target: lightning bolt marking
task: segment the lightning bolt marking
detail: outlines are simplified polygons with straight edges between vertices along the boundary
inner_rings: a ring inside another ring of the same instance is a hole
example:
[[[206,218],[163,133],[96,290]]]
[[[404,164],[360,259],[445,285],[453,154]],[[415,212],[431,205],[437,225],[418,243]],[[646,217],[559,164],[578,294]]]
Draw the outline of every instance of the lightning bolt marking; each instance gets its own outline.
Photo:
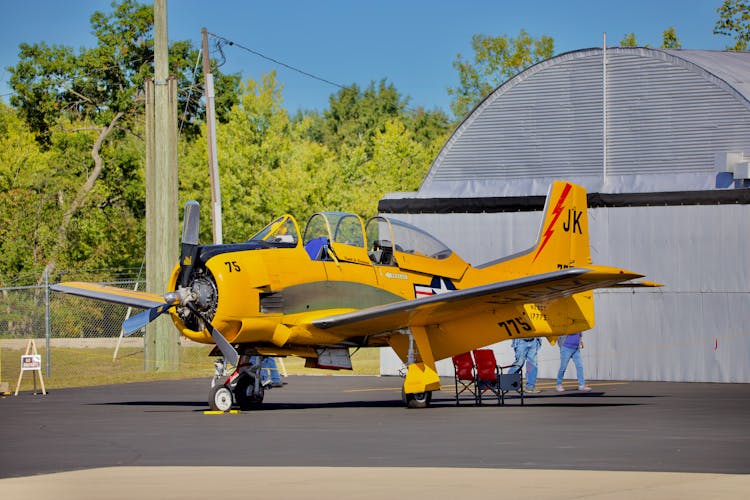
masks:
[[[552,212],[553,214],[553,218],[546,229],[543,236],[543,240],[536,253],[532,262],[534,262],[547,244],[554,232],[553,228],[559,217],[562,212],[565,201],[572,188],[571,184],[566,184],[560,197],[555,207]]]

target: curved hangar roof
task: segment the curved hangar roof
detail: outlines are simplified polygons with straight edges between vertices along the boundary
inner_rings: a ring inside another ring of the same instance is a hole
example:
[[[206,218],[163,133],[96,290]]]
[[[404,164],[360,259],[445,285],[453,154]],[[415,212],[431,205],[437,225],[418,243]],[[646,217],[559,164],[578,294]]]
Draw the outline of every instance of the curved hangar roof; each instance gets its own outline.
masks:
[[[745,186],[750,173],[747,162],[750,157],[750,53],[636,48],[595,48],[566,53],[537,64],[501,85],[472,111],[444,145],[420,187],[417,198],[544,195],[553,179],[563,178],[585,185],[589,192],[614,193],[708,190]]]

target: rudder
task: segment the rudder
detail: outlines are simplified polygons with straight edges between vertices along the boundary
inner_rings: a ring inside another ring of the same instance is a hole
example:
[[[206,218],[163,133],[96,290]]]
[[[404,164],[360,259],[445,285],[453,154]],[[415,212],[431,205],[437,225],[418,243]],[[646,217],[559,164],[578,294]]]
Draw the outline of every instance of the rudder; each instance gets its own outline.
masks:
[[[533,256],[531,262],[532,272],[546,272],[591,264],[589,240],[587,201],[585,188],[568,182],[555,181],[551,187],[547,197],[544,212],[544,217],[536,247],[533,250]]]

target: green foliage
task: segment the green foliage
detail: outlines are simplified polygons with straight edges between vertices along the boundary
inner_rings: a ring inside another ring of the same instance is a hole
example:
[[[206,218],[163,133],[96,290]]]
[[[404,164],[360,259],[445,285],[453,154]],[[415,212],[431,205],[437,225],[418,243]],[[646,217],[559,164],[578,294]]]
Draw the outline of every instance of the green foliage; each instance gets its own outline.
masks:
[[[292,120],[282,106],[282,89],[273,72],[259,82],[249,79],[243,86],[239,104],[230,111],[228,122],[217,127],[218,156],[222,194],[224,241],[233,242],[245,240],[277,216],[286,213],[293,214],[302,225],[313,212],[325,210],[349,211],[364,216],[374,215],[378,201],[386,192],[417,189],[432,159],[447,134],[447,116],[438,112],[400,112],[402,99],[392,86],[371,84],[363,93],[350,86],[331,98],[336,103],[347,102],[360,113],[344,113],[344,107],[335,106],[342,113],[299,114]],[[196,199],[204,206],[204,221],[210,204],[205,140],[182,142],[180,161],[181,200]],[[201,241],[211,241],[211,227],[203,223]],[[345,128],[354,136],[340,135]],[[327,140],[315,140],[327,135]]]
[[[55,221],[59,220],[60,212],[56,197],[56,190],[58,174],[52,162],[52,155],[40,149],[34,135],[24,121],[9,107],[0,102],[0,220],[4,221],[0,226],[0,286],[19,274],[41,269],[52,246]]]
[[[551,57],[554,52],[554,42],[551,37],[543,36],[536,38],[532,37],[522,28],[516,38],[505,35],[497,37],[477,34],[472,37],[472,47],[474,51],[474,62],[464,59],[459,53],[452,65],[459,73],[460,84],[456,87],[448,88],[448,94],[454,97],[450,107],[457,118],[461,118],[502,83],[534,64]]]
[[[19,48],[19,64],[9,69],[11,73],[10,83],[15,93],[10,102],[25,115],[27,121],[43,143],[48,146],[52,128],[62,116],[70,120],[89,120],[100,126],[110,123],[117,113],[133,114],[135,110],[135,96],[139,93],[148,74],[153,49],[150,37],[153,25],[152,8],[139,5],[131,0],[124,0],[109,17],[97,11],[91,16],[91,25],[98,42],[96,48],[82,49],[77,55],[71,47],[47,46],[44,42],[31,45],[22,43]]]
[[[402,115],[407,104],[406,100],[402,98],[393,85],[381,80],[377,85],[372,81],[367,88],[362,90],[355,84],[344,88],[329,98],[329,108],[324,112],[325,122],[323,133],[323,143],[335,148],[339,145],[353,146],[359,143],[365,143],[367,152],[371,152],[370,143],[373,136],[379,131],[383,131],[388,120]]]
[[[35,269],[41,264],[101,267],[139,266],[143,259],[145,198],[143,129],[144,125],[143,89],[145,80],[153,76],[153,7],[130,0],[113,3],[112,13],[94,12],[90,19],[96,46],[77,50],[41,43],[20,45],[18,64],[10,69],[13,92],[11,103],[25,123],[23,131],[15,121],[2,120],[17,133],[4,135],[4,152],[25,151],[2,165],[9,172],[21,169],[30,172],[29,178],[45,187],[24,185],[22,177],[0,174],[0,196],[13,198],[2,206],[3,214],[31,237],[23,244],[14,242],[0,264],[3,272]],[[178,81],[182,132],[184,137],[194,137],[199,131],[203,116],[200,82],[193,82],[193,69],[199,52],[186,41],[171,42],[169,54],[170,72]],[[237,100],[238,77],[215,72],[215,86],[219,96],[216,107],[219,120],[226,121],[229,111]],[[42,148],[28,146],[32,137]],[[35,214],[38,219],[22,220],[29,214]]]
[[[746,1],[740,0],[725,0],[717,10],[719,17],[715,24],[713,33],[732,37],[735,43],[726,47],[729,50],[746,51],[750,38],[750,6]]]
[[[663,32],[663,39],[662,43],[661,48],[668,49],[678,49],[682,48],[682,44],[679,41],[674,27],[670,27]]]
[[[620,42],[620,47],[638,47],[639,45],[636,39],[635,33],[631,31],[631,33],[626,34]]]
[[[428,111],[421,107],[414,110],[409,110],[403,119],[407,129],[413,132],[415,140],[425,147],[432,148],[437,141],[442,145],[447,138],[447,134],[451,127],[450,117],[441,110],[437,109],[432,111]]]
[[[659,48],[668,49],[680,49],[682,46],[678,38],[674,27],[669,27],[662,32],[662,42]],[[648,48],[649,44],[641,45],[637,40],[635,32],[631,32],[624,36],[619,45],[622,47],[643,47]]]
[[[224,241],[244,241],[276,216],[287,211],[300,217],[306,217],[319,206],[316,200],[326,192],[327,179],[333,172],[333,155],[328,149],[294,130],[295,126],[303,128],[309,125],[305,119],[293,124],[281,104],[281,89],[273,73],[266,75],[260,83],[250,79],[242,87],[243,92],[239,105],[230,110],[228,122],[217,127],[217,147],[222,193]],[[197,141],[184,147],[180,162],[181,200],[196,199],[205,207],[210,207],[210,200],[205,141]],[[210,227],[204,223],[201,237],[202,241],[210,241]]]
[[[90,19],[97,46],[78,50],[41,43],[20,45],[18,65],[10,69],[13,90],[12,107],[0,105],[0,214],[6,223],[0,230],[0,284],[12,281],[14,276],[30,272],[38,275],[52,261],[58,269],[139,267],[143,259],[145,201],[142,85],[153,73],[153,8],[128,0],[114,4],[111,14],[95,12]],[[274,73],[240,84],[237,77],[216,73],[217,145],[222,190],[224,241],[244,241],[277,215],[292,212],[302,225],[314,211],[329,210],[352,211],[366,217],[376,212],[378,200],[387,192],[416,189],[449,131],[449,117],[440,110],[407,109],[407,100],[387,81],[371,82],[364,90],[353,84],[330,97],[330,108],[320,112],[303,112],[291,119],[283,107],[282,88]],[[200,82],[192,82],[196,53],[188,41],[170,44],[170,72],[179,78],[181,123],[179,180],[181,202],[196,198],[204,207],[201,242],[211,241],[209,181]]]
[[[91,18],[92,31],[98,41],[94,48],[82,48],[77,54],[72,48],[41,43],[19,45],[19,63],[10,69],[10,83],[15,93],[11,98],[11,104],[21,110],[32,129],[39,134],[39,140],[49,146],[51,129],[62,116],[70,120],[89,120],[100,126],[109,124],[118,113],[124,114],[126,123],[142,114],[142,95],[145,79],[153,77],[153,9],[151,5],[142,5],[133,0],[122,0],[109,15],[96,11]],[[177,76],[179,89],[194,89],[193,70],[198,53],[187,40],[171,43],[169,51],[170,74]],[[202,120],[204,111],[200,101],[200,91],[180,93],[179,102],[183,132],[197,132],[196,120]],[[217,93],[221,96],[217,101],[217,114],[222,120],[235,101],[238,75],[228,76],[218,72],[215,76]]]

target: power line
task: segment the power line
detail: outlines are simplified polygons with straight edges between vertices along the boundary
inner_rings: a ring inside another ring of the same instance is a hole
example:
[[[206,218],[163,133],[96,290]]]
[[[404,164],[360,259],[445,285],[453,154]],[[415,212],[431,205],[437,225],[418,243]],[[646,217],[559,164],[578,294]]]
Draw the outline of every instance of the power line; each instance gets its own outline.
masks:
[[[235,46],[250,53],[291,70],[306,76],[341,89],[345,89],[345,86],[340,84],[318,76],[298,68],[290,65],[271,57],[265,55],[257,51],[230,40],[222,36],[209,32],[209,35],[229,46]],[[219,50],[221,50],[221,46],[219,46]]]

